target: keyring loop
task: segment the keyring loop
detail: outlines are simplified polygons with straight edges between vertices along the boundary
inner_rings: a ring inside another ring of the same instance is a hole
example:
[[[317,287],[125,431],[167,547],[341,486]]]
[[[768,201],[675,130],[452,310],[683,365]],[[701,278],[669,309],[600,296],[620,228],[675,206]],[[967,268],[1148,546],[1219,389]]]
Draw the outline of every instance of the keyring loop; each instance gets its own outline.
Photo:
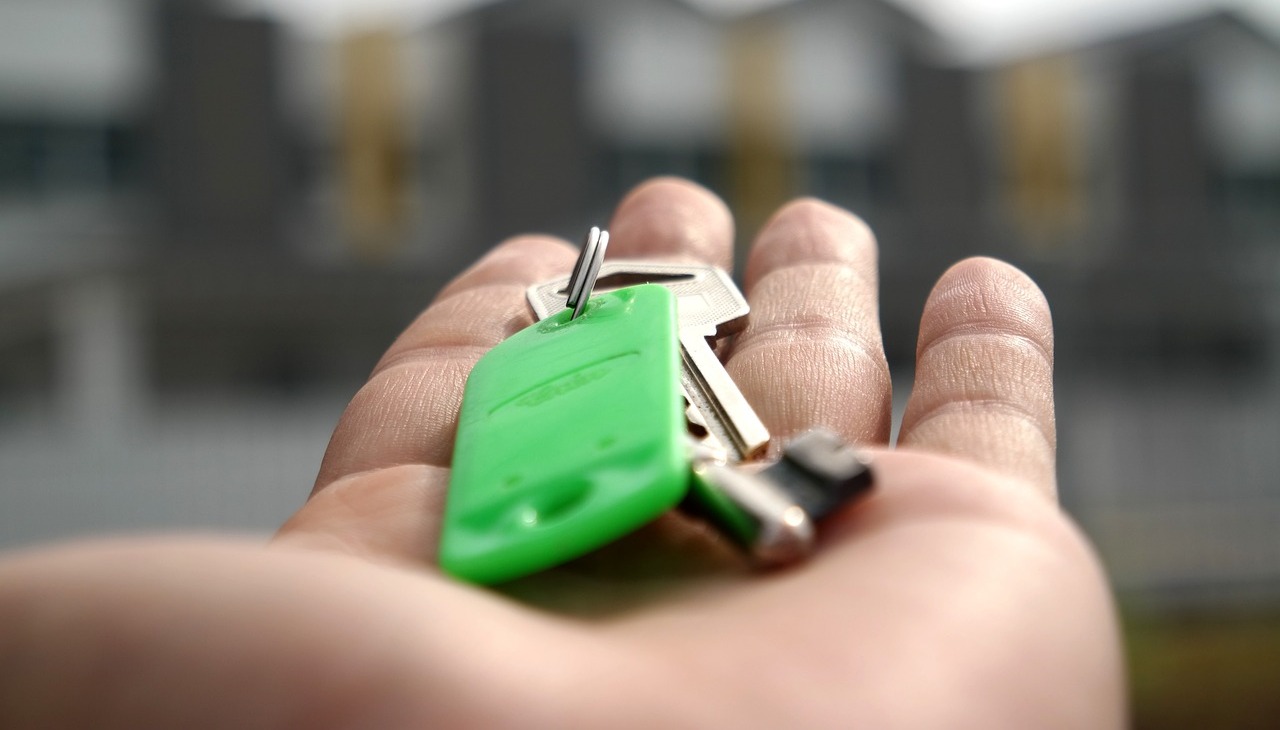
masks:
[[[573,309],[571,320],[579,316],[585,308],[586,302],[590,298],[604,258],[609,239],[608,232],[594,226],[588,232],[581,251],[570,276],[566,307]]]

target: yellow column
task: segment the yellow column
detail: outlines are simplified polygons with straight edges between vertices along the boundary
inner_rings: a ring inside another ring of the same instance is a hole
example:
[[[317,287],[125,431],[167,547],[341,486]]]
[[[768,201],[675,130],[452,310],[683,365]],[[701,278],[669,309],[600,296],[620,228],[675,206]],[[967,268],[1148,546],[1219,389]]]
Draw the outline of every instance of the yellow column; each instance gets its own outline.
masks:
[[[357,256],[368,259],[382,258],[391,253],[399,241],[407,210],[407,188],[409,159],[403,91],[399,74],[397,38],[390,32],[377,31],[358,34],[343,39],[340,49],[341,69],[340,77],[342,190],[347,237]]]
[[[1073,103],[1074,70],[1066,58],[1054,58],[1021,63],[1005,72],[1003,81],[1005,105],[1007,197],[1023,241],[1033,248],[1043,251],[1062,246],[1078,232],[1084,216],[1083,173],[1084,164],[1078,112]]]
[[[781,30],[776,22],[749,20],[732,25],[729,34],[730,86],[728,180],[729,201],[738,221],[740,245],[750,240],[771,213],[794,194],[794,155],[788,140],[788,123],[782,67],[784,46]]]

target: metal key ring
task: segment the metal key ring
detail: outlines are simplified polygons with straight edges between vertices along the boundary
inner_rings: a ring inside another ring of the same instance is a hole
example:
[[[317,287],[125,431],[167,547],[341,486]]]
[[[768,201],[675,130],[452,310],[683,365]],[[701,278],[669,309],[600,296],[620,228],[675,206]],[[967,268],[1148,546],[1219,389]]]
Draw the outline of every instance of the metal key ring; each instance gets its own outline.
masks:
[[[592,292],[604,258],[609,238],[608,232],[593,226],[588,233],[582,249],[573,269],[569,283],[566,307],[574,310],[570,319],[574,319],[581,314]]]

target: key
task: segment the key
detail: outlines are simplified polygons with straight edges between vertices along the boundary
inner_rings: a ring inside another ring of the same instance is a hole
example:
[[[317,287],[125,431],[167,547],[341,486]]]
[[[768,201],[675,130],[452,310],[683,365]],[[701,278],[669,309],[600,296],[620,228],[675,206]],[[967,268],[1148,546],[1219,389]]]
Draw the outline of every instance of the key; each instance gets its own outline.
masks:
[[[749,306],[726,272],[712,266],[652,263],[644,261],[610,261],[600,268],[596,291],[643,282],[663,284],[677,296],[680,325],[681,367],[680,383],[689,407],[686,420],[696,429],[705,429],[710,447],[722,449],[728,461],[738,462],[751,460],[763,455],[770,440],[767,429],[727,372],[711,346],[712,340],[738,331],[745,325]],[[536,315],[544,319],[562,308],[569,282],[563,278],[529,287],[528,299]]]
[[[577,317],[567,308],[511,336],[481,358],[467,380],[460,414],[440,549],[440,566],[454,576],[479,583],[491,583],[518,577],[575,558],[638,528],[679,503],[687,494],[691,477],[678,379],[679,361],[675,296],[663,286],[645,285],[620,289],[590,299]]]
[[[681,510],[711,523],[745,550],[763,567],[783,565],[804,558],[813,550],[817,523],[852,501],[866,494],[874,485],[869,463],[836,435],[826,430],[816,429],[801,434],[786,443],[779,460],[756,472],[728,464],[713,453],[692,449],[694,480]]]

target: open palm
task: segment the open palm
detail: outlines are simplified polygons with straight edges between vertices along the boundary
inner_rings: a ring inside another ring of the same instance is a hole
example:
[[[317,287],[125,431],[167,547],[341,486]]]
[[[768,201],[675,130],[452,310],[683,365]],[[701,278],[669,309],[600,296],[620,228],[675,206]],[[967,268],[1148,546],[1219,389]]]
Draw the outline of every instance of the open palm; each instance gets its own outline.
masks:
[[[752,321],[729,350],[727,367],[776,437],[823,425],[873,449],[877,486],[874,495],[824,523],[819,552],[806,564],[767,574],[753,573],[703,529],[670,516],[592,557],[494,591],[456,583],[433,568],[456,419],[466,374],[484,351],[529,323],[524,287],[568,272],[575,251],[562,241],[524,236],[503,244],[451,283],[392,346],[342,416],[310,499],[268,546],[227,538],[159,538],[82,544],[15,555],[0,563],[0,727],[364,728],[473,727],[1119,727],[1125,715],[1116,627],[1105,581],[1088,546],[1055,504],[1051,321],[1043,297],[1031,281],[1010,266],[987,259],[968,259],[945,273],[924,307],[914,387],[896,449],[890,449],[890,381],[878,326],[876,248],[868,228],[845,211],[811,200],[782,208],[760,233],[745,271]],[[611,256],[731,264],[732,220],[724,205],[701,187],[668,178],[643,185],[622,201],[611,223]]]

